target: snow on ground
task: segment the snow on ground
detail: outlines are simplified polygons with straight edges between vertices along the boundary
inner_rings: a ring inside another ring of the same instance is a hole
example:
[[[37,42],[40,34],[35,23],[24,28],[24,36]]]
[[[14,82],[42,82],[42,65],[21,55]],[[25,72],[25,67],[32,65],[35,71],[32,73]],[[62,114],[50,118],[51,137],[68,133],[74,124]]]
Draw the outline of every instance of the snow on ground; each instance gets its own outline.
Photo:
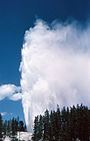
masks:
[[[29,132],[18,132],[17,134],[17,138],[21,140],[30,141],[31,141],[31,136],[33,135]]]
[[[7,135],[4,140],[5,141],[11,141],[11,140]]]
[[[33,135],[29,132],[18,132],[16,137],[18,140],[31,141],[31,136]],[[4,140],[5,141],[11,141],[11,140],[7,135]]]

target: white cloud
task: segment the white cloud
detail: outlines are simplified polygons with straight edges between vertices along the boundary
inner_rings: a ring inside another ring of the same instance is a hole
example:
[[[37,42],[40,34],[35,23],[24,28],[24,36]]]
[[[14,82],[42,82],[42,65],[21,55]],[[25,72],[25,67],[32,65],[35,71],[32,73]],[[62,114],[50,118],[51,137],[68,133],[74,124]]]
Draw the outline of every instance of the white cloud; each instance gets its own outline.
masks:
[[[2,112],[1,114],[2,116],[13,115],[13,113]]]
[[[9,113],[5,112],[2,112],[1,115],[3,116],[5,116]]]
[[[51,109],[55,109],[58,103],[60,107],[65,106],[70,106],[74,104],[78,104],[82,103],[86,105],[90,105],[90,54],[90,38],[89,40],[90,34],[90,26],[86,29],[81,30],[74,24],[68,25],[68,24],[65,26],[61,24],[57,24],[55,25],[51,28],[43,22],[42,21],[38,21],[33,28],[29,28],[31,29],[25,33],[25,40],[22,51],[22,60],[20,68],[21,72],[21,79],[22,95],[23,93],[22,100],[26,123],[29,131],[30,129],[31,131],[34,117],[39,114],[42,114],[45,110],[46,108]]]
[[[22,99],[22,93],[17,93],[13,95],[8,99],[15,101]]]
[[[8,98],[13,100],[17,99],[18,101],[20,99],[21,93],[20,94],[21,88],[16,86],[12,84],[4,84],[6,85],[1,85],[0,88],[0,100],[2,100],[7,97]],[[16,97],[17,97],[18,98],[16,98]]]

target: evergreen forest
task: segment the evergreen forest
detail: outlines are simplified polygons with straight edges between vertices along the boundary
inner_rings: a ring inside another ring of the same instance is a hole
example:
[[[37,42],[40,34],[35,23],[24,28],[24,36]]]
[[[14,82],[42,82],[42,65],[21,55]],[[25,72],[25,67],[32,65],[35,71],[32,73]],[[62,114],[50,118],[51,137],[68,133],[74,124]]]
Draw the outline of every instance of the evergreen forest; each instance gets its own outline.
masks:
[[[18,131],[26,131],[26,126],[25,126],[23,121],[19,121],[19,117],[8,120],[3,121],[2,116],[0,113],[0,141],[3,141],[6,136],[8,136],[13,140],[11,141],[16,141],[16,136]]]
[[[82,104],[80,105],[75,106],[68,108],[63,107],[63,108],[60,112],[60,109],[58,105],[57,104],[57,109],[58,110],[49,112],[47,109],[44,114],[45,115],[40,115],[35,117],[34,124],[32,139],[34,141],[90,141],[90,109],[89,111],[88,107],[84,106]]]

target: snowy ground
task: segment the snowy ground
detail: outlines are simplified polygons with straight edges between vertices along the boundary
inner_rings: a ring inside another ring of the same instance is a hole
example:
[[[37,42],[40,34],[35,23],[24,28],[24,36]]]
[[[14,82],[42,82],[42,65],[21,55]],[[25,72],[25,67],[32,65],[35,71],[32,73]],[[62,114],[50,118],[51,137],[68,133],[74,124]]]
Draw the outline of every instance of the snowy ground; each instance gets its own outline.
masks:
[[[11,140],[7,135],[4,140],[5,141],[11,141]]]
[[[17,137],[18,139],[27,141],[31,141],[31,135],[33,135],[29,132],[18,132]]]
[[[31,135],[33,135],[29,132],[18,132],[17,134],[17,138],[18,140],[31,141]],[[7,135],[4,140],[5,141],[11,141],[11,140]]]

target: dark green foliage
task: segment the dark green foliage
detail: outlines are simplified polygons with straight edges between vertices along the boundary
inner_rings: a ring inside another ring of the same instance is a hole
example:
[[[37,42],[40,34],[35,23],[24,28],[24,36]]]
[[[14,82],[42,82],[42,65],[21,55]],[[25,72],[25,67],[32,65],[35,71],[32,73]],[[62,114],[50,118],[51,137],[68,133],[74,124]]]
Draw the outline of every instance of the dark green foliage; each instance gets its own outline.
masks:
[[[88,107],[82,105],[81,103],[80,107],[78,104],[77,107],[74,106],[70,108],[67,107],[66,109],[64,106],[61,112],[58,105],[57,107],[57,111],[51,111],[50,114],[48,110],[46,110],[44,115],[42,117],[41,115],[36,117],[34,123],[34,130],[32,140],[35,141],[40,141],[38,140],[47,141],[76,141],[77,138],[81,140],[82,141],[89,141],[90,135],[90,109],[89,111]]]
[[[3,134],[6,135],[7,133],[7,120],[5,120],[5,122],[3,124]]]
[[[5,133],[9,136],[11,132],[11,120],[8,120],[7,125],[7,133]]]
[[[20,121],[19,124],[19,131],[25,131],[24,125],[23,121]],[[18,129],[18,126],[17,127]]]
[[[38,127],[39,133],[38,137],[40,140],[43,136],[43,118],[40,114],[40,117],[38,123]]]
[[[12,130],[12,136],[16,135],[16,127],[15,129],[16,125],[15,126],[16,123],[14,118],[13,117],[11,126]]]
[[[44,132],[43,136],[44,140],[49,140],[50,138],[50,122],[49,122],[50,120],[49,115],[49,111],[47,109],[45,112],[44,118],[43,122],[44,120]]]
[[[2,115],[0,113],[0,141],[4,140],[3,139],[3,137],[8,136],[9,136],[13,139],[12,140],[16,141],[17,140],[15,136],[16,135],[18,131],[26,131],[26,125],[25,127],[23,121],[19,121],[19,118],[15,119],[17,118],[13,118],[12,120],[8,120],[7,122],[7,120],[3,121],[2,119]]]
[[[39,131],[38,127],[39,127],[38,117],[39,116],[35,117],[34,124],[34,130],[33,128],[34,132],[32,138],[32,140],[37,141],[39,137],[38,138],[39,134],[38,136]],[[41,137],[40,136],[40,138],[41,138]]]

